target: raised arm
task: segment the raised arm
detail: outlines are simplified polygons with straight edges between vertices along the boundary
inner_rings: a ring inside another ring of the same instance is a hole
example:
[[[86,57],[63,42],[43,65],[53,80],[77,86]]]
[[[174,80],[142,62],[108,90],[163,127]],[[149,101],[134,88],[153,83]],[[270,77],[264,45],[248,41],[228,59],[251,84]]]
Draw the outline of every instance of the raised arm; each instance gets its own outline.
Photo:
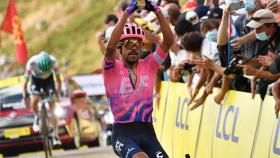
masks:
[[[170,28],[169,24],[165,18],[164,17],[158,5],[151,0],[146,0],[146,4],[145,9],[150,10],[148,11],[153,11],[156,15],[158,19],[163,36],[163,39],[161,43],[160,42],[160,47],[163,51],[168,52],[172,45],[174,41],[173,33],[172,32]]]
[[[226,6],[223,11],[223,15],[222,17],[221,24],[218,30],[217,43],[217,44],[221,46],[227,44],[227,36],[228,38],[227,33],[228,25],[229,17],[230,13],[229,6]]]
[[[168,23],[161,12],[157,13],[156,14],[158,18],[159,22],[159,24],[160,24],[163,35],[163,40],[160,44],[160,48],[166,52],[168,52],[172,45],[174,41],[174,38],[172,32]]]
[[[29,97],[27,96],[28,94],[28,82],[30,78],[31,72],[31,68],[30,59],[27,63],[26,68],[24,75],[24,79],[23,90],[23,98]]]
[[[131,2],[122,15],[120,19],[116,25],[113,31],[110,39],[109,40],[106,50],[105,54],[105,58],[108,60],[113,60],[116,55],[116,48],[119,42],[121,35],[123,31],[123,29],[127,21],[127,20],[132,13],[137,9],[137,0],[131,0]]]
[[[108,60],[113,60],[111,59],[115,58],[116,54],[116,48],[119,42],[121,34],[122,34],[123,30],[124,27],[126,23],[129,16],[128,14],[124,12],[113,31],[108,43],[107,48],[106,46],[105,57]]]

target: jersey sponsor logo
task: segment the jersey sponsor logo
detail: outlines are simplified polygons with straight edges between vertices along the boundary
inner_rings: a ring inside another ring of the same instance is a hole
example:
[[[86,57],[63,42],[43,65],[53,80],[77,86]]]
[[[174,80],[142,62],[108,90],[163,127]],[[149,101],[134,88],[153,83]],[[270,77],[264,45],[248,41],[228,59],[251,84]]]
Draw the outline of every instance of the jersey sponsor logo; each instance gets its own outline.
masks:
[[[163,153],[161,151],[157,151],[156,154],[156,158],[163,158]]]
[[[129,78],[127,77],[123,77],[121,81],[120,88],[120,93],[121,95],[133,93],[134,90],[132,86]],[[143,75],[145,76],[140,76],[140,79],[139,86],[137,86],[136,92],[141,92],[145,89],[143,88],[148,88],[149,86],[148,82],[149,78],[148,75]]]
[[[126,77],[124,77],[123,79],[122,77],[120,88],[120,93],[121,95],[126,94],[132,93],[133,91],[133,89],[130,82],[130,79]]]
[[[128,150],[126,154],[125,158],[128,158],[130,152],[134,150],[136,148],[128,148]]]
[[[122,149],[122,148],[124,145],[125,144],[121,143],[118,139],[115,146],[116,150],[116,151],[120,153]]]
[[[148,75],[145,75],[140,77],[140,82],[139,87],[142,88],[147,88],[148,86],[148,79],[149,79]]]

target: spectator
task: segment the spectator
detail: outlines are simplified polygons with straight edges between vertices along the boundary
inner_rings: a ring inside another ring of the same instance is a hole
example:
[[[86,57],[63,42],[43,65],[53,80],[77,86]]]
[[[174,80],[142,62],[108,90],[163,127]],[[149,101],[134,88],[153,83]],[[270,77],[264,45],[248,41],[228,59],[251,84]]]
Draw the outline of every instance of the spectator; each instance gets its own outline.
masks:
[[[112,14],[108,14],[110,15],[107,15],[104,21],[105,25],[108,26],[115,26],[118,21],[118,17],[117,19],[116,15]]]
[[[223,14],[223,10],[219,7],[214,7],[216,8],[212,8],[208,11],[207,15],[201,18],[202,20],[207,19],[217,19],[221,20]]]
[[[182,63],[178,65],[180,66],[175,67],[174,71],[175,78],[178,77],[178,72],[186,71],[189,73],[188,78],[188,89],[191,96],[190,103],[194,100],[198,93],[201,87],[203,86],[207,79],[207,74],[206,69],[201,69],[197,67],[194,67],[194,65],[190,65],[186,63],[186,61]],[[201,33],[197,32],[192,32],[185,34],[182,38],[181,43],[185,50],[189,53],[189,57],[188,60],[190,61],[194,59],[202,57],[201,56],[201,48],[203,40]],[[194,73],[192,72],[196,71],[198,72],[200,77],[195,88],[194,93],[192,91],[192,84]]]
[[[198,6],[194,11],[197,15],[199,18],[199,19],[203,17],[204,15],[205,17],[210,9],[210,7],[205,5],[200,5],[202,6]]]
[[[266,41],[266,46],[264,50],[267,52],[269,51],[279,57],[280,53],[280,27],[278,26],[276,18],[273,12],[267,9],[262,9],[255,12],[255,13],[251,19],[253,19],[246,25],[248,26],[254,29],[255,29],[255,34],[257,39],[261,41]],[[254,76],[257,78],[262,78],[259,82],[258,91],[261,95],[261,96],[263,100],[266,93],[268,85],[279,78],[280,77],[280,73],[276,74],[272,74],[271,72],[265,70],[267,69],[266,65],[264,65],[262,69],[257,69],[250,66],[242,66],[244,67],[243,71],[245,75]],[[259,58],[259,62],[263,64],[263,58]],[[270,58],[273,56],[269,55],[266,57]]]
[[[174,27],[176,33],[179,37],[183,36],[185,33],[192,32],[195,30],[194,27],[191,22],[184,19],[180,19],[179,17],[179,19],[175,25],[175,29]]]
[[[96,37],[98,42],[99,48],[103,55],[105,53],[105,49],[106,49],[105,45],[110,37],[113,29],[116,24],[118,20],[118,19],[114,14],[111,14],[107,15],[104,21],[105,27],[105,29],[101,31],[97,32]]]
[[[165,5],[164,9],[166,10],[168,14],[170,19],[170,23],[174,26],[178,20],[180,15],[180,10],[178,6],[179,5],[177,5],[174,3],[170,3],[166,5]]]
[[[217,47],[217,30],[219,26],[219,20],[213,19],[206,19],[208,20],[204,20],[201,24],[201,32],[205,37],[202,44],[201,52],[203,56],[213,61],[217,64],[220,65],[219,55]],[[197,100],[195,102],[191,109],[192,110],[198,107],[204,103],[207,97],[212,91],[217,82],[217,81],[221,79],[221,75],[217,73],[216,72],[213,78],[213,76],[214,72],[206,67],[207,75],[207,79],[208,83],[201,97]],[[194,96],[192,100],[191,100],[192,102],[195,98],[195,97],[199,90],[195,90]]]

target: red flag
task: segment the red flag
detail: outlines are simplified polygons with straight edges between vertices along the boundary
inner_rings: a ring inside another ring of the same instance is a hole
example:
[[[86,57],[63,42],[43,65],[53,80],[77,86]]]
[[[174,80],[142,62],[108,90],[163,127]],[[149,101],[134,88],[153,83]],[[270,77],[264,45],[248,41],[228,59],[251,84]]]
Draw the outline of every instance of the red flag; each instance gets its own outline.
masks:
[[[14,0],[10,0],[7,8],[6,15],[2,24],[1,29],[3,31],[14,35],[15,39],[14,40],[16,47],[17,57],[17,61],[21,64],[26,64],[28,52],[25,40],[23,31],[22,30],[21,25],[17,12],[15,5]]]

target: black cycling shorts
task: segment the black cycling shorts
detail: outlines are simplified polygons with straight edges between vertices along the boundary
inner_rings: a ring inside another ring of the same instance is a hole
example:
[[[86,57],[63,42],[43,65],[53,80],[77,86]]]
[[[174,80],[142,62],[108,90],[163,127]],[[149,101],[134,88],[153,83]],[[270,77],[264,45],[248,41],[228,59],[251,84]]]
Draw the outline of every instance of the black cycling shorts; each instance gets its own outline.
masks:
[[[140,152],[144,152],[151,158],[168,158],[167,154],[162,147],[156,137],[156,136],[152,123],[140,123],[136,122],[134,123],[115,123],[113,126],[112,145],[115,152],[119,157],[124,158],[132,158],[133,155]]]
[[[55,91],[55,83],[53,77],[53,75],[49,75],[51,76],[45,79],[35,78],[37,77],[32,76],[31,79],[32,77],[31,84],[31,91],[32,95],[40,94],[40,90],[43,89],[43,90],[49,98],[49,100],[53,100]]]

